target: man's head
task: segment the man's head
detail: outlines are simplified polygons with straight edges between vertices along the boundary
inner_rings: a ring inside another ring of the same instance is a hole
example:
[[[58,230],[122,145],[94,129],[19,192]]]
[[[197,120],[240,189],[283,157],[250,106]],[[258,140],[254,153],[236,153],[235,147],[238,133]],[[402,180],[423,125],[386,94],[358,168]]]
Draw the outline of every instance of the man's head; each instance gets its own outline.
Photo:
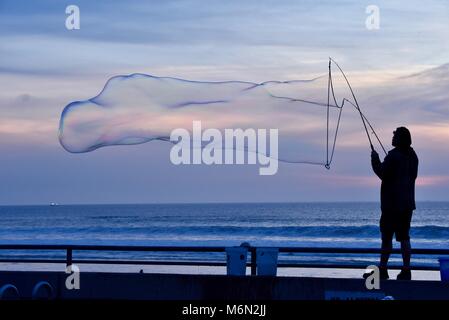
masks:
[[[403,127],[398,127],[393,133],[392,145],[395,147],[399,147],[402,148],[406,147],[410,147],[412,143],[410,131],[407,128]]]

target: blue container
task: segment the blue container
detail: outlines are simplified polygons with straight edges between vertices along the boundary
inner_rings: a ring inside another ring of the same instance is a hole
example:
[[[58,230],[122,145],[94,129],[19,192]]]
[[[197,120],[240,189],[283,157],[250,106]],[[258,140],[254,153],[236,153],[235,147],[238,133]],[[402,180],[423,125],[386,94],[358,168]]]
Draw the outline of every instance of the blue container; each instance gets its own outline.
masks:
[[[227,275],[240,276],[244,276],[246,273],[246,266],[248,249],[245,247],[226,247],[227,261]]]
[[[277,248],[256,248],[256,253],[257,275],[266,276],[276,276],[277,272],[278,250]]]
[[[441,281],[449,281],[449,258],[447,257],[443,258],[439,258],[440,270]]]

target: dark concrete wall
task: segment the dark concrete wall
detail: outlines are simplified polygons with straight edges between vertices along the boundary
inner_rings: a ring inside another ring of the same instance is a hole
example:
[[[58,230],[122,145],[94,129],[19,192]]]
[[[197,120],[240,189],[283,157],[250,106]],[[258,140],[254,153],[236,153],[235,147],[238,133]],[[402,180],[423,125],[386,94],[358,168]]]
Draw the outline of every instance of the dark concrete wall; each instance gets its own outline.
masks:
[[[33,286],[40,281],[48,281],[54,289],[56,299],[123,299],[146,300],[269,300],[317,300],[325,298],[325,292],[333,291],[344,292],[350,292],[369,295],[376,293],[366,289],[364,280],[360,279],[301,278],[293,277],[232,276],[214,275],[145,274],[109,273],[96,273],[86,272],[80,274],[80,290],[67,290],[65,286],[67,274],[59,272],[23,272],[5,271],[0,273],[0,287],[6,284],[12,284],[17,287],[22,298],[30,299]],[[399,281],[392,280],[381,282],[381,287],[376,296],[390,295],[397,299],[449,299],[449,283],[434,281]]]

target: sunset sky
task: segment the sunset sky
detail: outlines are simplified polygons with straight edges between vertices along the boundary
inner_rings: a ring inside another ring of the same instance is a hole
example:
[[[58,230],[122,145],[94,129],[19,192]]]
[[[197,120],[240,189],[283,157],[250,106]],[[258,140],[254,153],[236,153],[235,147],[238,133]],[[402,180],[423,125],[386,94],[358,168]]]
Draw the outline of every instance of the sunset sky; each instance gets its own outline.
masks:
[[[169,160],[170,143],[158,142],[129,146],[106,147],[88,153],[72,154],[63,149],[58,140],[58,128],[61,112],[68,103],[95,97],[112,76],[140,73],[205,81],[253,81],[307,79],[326,74],[329,55],[337,60],[351,81],[363,110],[376,128],[385,146],[390,147],[392,131],[400,125],[409,127],[420,162],[417,200],[448,200],[449,185],[449,4],[445,1],[393,1],[264,1],[198,1],[44,1],[0,0],[0,204],[97,203],[208,202],[300,201],[378,201],[380,182],[370,168],[370,150],[360,120],[351,108],[345,111],[332,169],[316,166],[281,163],[275,176],[258,176],[258,166],[173,166]],[[80,7],[80,30],[67,30],[65,9],[70,3]],[[365,25],[369,4],[380,8],[380,30],[368,30]]]

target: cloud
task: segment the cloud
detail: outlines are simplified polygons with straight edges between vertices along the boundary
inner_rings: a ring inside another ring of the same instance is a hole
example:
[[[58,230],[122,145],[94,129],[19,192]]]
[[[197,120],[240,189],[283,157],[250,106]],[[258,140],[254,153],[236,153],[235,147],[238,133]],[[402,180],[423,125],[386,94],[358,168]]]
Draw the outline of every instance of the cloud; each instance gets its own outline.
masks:
[[[378,178],[375,176],[363,176],[349,175],[335,174],[329,177],[328,176],[329,181],[337,185],[344,187],[350,186],[355,187],[353,186],[371,187],[380,186],[380,182]]]
[[[285,68],[294,69],[310,68],[310,61],[318,61],[313,65],[315,72],[330,54],[355,71],[377,68],[384,69],[399,67],[410,68],[417,64],[437,64],[444,58],[448,34],[444,6],[438,1],[431,1],[423,8],[419,1],[412,1],[406,7],[386,1],[378,3],[382,10],[382,25],[380,30],[373,32],[366,30],[364,23],[366,17],[365,6],[354,0],[337,5],[332,1],[309,2],[287,1],[209,1],[205,3],[199,0],[174,1],[128,2],[117,1],[97,2],[79,0],[77,4],[81,10],[81,29],[74,32],[65,29],[65,4],[44,0],[27,3],[3,0],[0,12],[2,45],[0,49],[0,68],[9,72],[64,73],[114,72],[114,68],[126,66],[142,68],[159,66],[209,65],[213,66],[242,65],[257,67],[276,66],[279,73],[285,73]],[[422,29],[431,24],[431,29]],[[417,38],[417,32],[423,35]]]
[[[378,177],[373,175],[367,176],[362,175],[340,174],[333,174],[327,178],[329,182],[338,185],[342,187],[355,186],[368,187],[380,187],[381,182]],[[424,175],[420,174],[415,182],[418,187],[436,187],[449,186],[449,175]]]
[[[449,176],[447,175],[435,175],[431,176],[419,175],[416,182],[416,185],[420,187],[429,187],[440,186],[444,186],[448,187],[449,185]]]

